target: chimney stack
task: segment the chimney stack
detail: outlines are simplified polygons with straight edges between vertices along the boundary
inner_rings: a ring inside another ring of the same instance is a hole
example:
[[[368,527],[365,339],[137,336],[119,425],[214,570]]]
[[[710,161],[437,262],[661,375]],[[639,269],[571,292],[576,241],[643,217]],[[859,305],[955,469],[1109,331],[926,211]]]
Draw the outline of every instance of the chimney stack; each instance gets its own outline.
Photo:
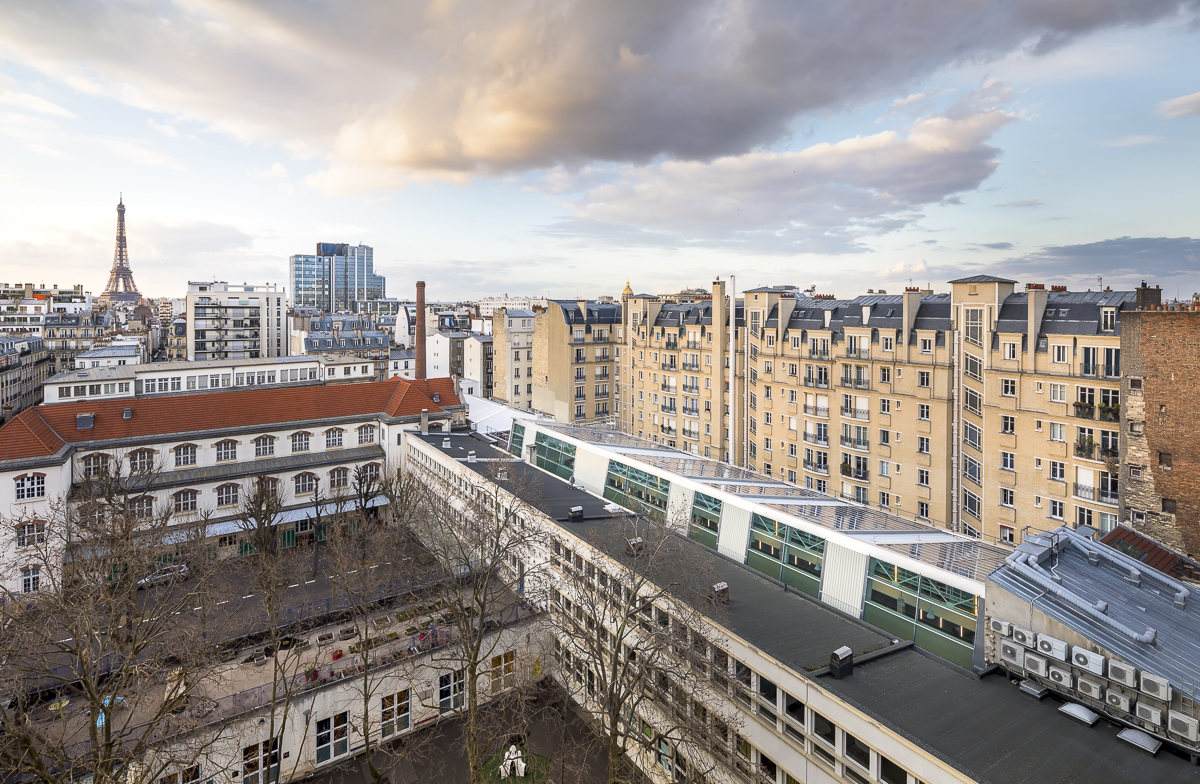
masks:
[[[425,281],[416,281],[416,315],[415,356],[415,376],[417,380],[426,380],[426,330],[425,321],[426,317],[425,294]]]

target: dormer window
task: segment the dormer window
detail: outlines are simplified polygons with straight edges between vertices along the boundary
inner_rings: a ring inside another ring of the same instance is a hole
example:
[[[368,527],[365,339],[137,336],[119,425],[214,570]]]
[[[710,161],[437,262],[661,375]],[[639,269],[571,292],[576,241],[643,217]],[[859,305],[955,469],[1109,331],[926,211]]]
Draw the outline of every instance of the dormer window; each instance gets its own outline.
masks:
[[[1106,308],[1101,310],[1101,327],[1102,331],[1110,332],[1115,330],[1116,314],[1116,308]]]

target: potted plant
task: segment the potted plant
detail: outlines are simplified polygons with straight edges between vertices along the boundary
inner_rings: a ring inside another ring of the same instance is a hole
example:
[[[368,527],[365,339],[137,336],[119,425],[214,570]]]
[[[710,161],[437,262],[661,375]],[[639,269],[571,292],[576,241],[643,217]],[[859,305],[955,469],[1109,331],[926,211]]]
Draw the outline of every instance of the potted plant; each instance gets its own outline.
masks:
[[[332,654],[332,660],[336,661],[343,657],[344,653],[343,649],[339,648],[334,650]]]

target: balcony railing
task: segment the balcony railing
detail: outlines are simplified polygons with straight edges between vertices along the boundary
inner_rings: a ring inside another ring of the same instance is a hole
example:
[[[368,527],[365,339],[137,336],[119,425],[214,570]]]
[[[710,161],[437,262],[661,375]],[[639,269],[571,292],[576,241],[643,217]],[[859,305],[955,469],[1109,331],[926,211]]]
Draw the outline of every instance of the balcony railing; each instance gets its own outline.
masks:
[[[577,394],[574,398],[575,402],[582,402],[586,401],[586,395],[581,395]]]
[[[674,405],[670,406],[663,405],[660,410],[664,414],[669,414],[673,415],[677,413],[677,409]]]
[[[824,406],[806,405],[804,407],[804,414],[827,418],[829,415],[828,407]]]
[[[676,364],[672,361],[673,362],[661,362],[661,369],[665,371],[672,372],[678,372],[678,368]]]
[[[820,360],[829,360],[830,356],[830,352],[827,350],[814,350],[810,349],[808,353],[808,358]]]
[[[1095,419],[1095,405],[1087,403],[1077,402],[1073,404],[1073,415],[1080,418],[1091,419]]]
[[[1081,363],[1080,372],[1082,376],[1095,376],[1099,375],[1101,366],[1097,364],[1089,363]]]
[[[664,350],[671,351],[678,351],[679,345],[677,341],[669,340],[664,344]]]
[[[1119,502],[1119,492],[1111,489],[1100,488],[1096,488],[1092,486],[1074,483],[1073,488],[1073,493],[1075,497],[1108,505],[1117,505]]]
[[[805,386],[814,388],[827,389],[831,386],[827,378],[821,379],[810,376],[806,376],[804,380]]]
[[[854,388],[867,390],[870,389],[870,380],[867,378],[856,377],[853,384]]]
[[[665,435],[673,437],[677,435],[677,431],[675,427],[670,427],[666,425],[662,425],[660,428],[660,432]]]
[[[806,442],[822,446],[828,446],[828,437],[819,435],[819,434],[806,431],[803,434],[803,438]]]
[[[686,385],[686,384],[681,387],[683,393],[688,394],[699,394],[700,387],[697,385]]]
[[[608,380],[610,376],[606,368],[603,373],[596,373],[595,380],[599,381],[603,381]]]
[[[697,417],[699,416],[699,407],[688,407],[686,406],[681,409],[682,410],[682,414],[686,416]]]
[[[579,364],[584,363],[588,361],[586,355],[578,352],[574,358],[574,364]]]
[[[869,469],[855,468],[843,462],[840,466],[841,475],[859,481],[869,481]]]
[[[676,391],[676,387],[674,383],[670,383],[663,381],[660,386],[662,391],[667,392],[674,394]]]
[[[859,348],[854,350],[847,348],[845,354],[845,358],[862,359],[869,359],[870,355],[870,350],[866,348]]]
[[[828,463],[819,463],[812,461],[804,460],[803,465],[804,469],[813,472],[828,476],[829,472]]]
[[[686,371],[695,372],[699,372],[700,368],[699,362],[692,362],[684,361],[681,365],[682,370]]]
[[[869,420],[869,410],[867,409],[842,407],[840,410],[842,416],[865,421]]]
[[[701,341],[689,340],[685,342],[684,347],[687,349],[696,350],[702,347]]]
[[[1120,405],[1106,405],[1102,403],[1098,406],[1099,413],[1098,417],[1100,421],[1109,422],[1119,422],[1120,418]]]
[[[859,450],[869,450],[870,443],[869,440],[862,439],[858,439],[851,437],[842,436],[840,442],[842,446]]]

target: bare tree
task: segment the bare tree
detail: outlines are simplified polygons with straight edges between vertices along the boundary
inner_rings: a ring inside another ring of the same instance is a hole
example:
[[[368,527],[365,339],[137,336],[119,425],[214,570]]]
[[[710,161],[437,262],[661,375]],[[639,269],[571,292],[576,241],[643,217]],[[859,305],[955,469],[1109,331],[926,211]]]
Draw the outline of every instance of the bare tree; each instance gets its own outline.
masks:
[[[707,555],[664,525],[655,525],[636,515],[619,515],[610,522],[593,525],[583,542],[563,537],[552,542],[552,565],[561,576],[550,588],[553,657],[560,669],[561,679],[603,743],[609,784],[630,782],[627,755],[640,748],[687,772],[705,774],[719,763],[721,745],[713,743],[713,734],[728,736],[729,728],[737,723],[735,710],[715,711],[710,707],[724,702],[705,697],[724,685],[727,666],[714,618],[722,614],[712,589],[719,580]]]
[[[18,590],[5,590],[0,615],[0,693],[6,696],[0,704],[0,767],[29,781],[58,782],[91,776],[94,782],[153,782],[170,771],[194,765],[209,741],[203,733],[189,733],[200,721],[189,708],[189,689],[210,675],[218,660],[213,642],[223,631],[196,611],[209,603],[221,566],[204,555],[206,515],[199,515],[197,525],[176,525],[174,501],[154,497],[154,489],[162,484],[160,467],[144,452],[128,455],[89,455],[68,496],[51,502],[48,514],[33,517],[17,507],[0,521],[20,557],[4,577],[18,584]],[[167,753],[150,753],[166,738],[179,738]]]
[[[510,711],[480,711],[485,697],[526,676],[530,670],[516,663],[512,651],[504,650],[498,630],[529,612],[522,599],[526,577],[525,568],[537,546],[536,528],[528,522],[535,511],[530,504],[528,488],[517,488],[502,472],[506,462],[493,462],[477,481],[462,483],[414,466],[421,487],[422,509],[406,523],[437,566],[453,578],[441,582],[438,589],[447,608],[445,620],[455,645],[447,646],[441,660],[443,693],[450,695],[450,708],[464,705],[464,745],[472,782],[482,782],[484,763],[498,740],[522,734],[525,717],[521,700],[511,700]]]

